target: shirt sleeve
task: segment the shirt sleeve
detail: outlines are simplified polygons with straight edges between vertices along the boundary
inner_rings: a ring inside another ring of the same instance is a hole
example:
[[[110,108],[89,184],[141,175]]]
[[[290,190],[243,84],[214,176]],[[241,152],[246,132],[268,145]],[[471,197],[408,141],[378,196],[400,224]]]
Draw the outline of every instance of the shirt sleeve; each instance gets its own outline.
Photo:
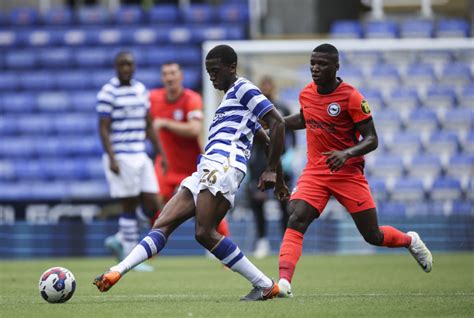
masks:
[[[354,90],[349,98],[348,111],[354,123],[358,123],[362,121],[372,117],[369,105],[362,94],[356,90]]]
[[[97,101],[96,110],[100,117],[111,117],[112,112],[114,103],[114,97],[105,87],[101,89],[101,90],[97,95]]]
[[[196,93],[192,93],[194,94],[190,94],[189,98],[185,106],[186,108],[186,112],[185,116],[188,121],[193,119],[202,120],[203,118],[203,104],[202,99],[200,95]]]
[[[270,111],[274,106],[261,92],[256,86],[246,83],[237,89],[236,96],[240,101],[243,106],[248,108],[257,118],[262,119],[266,113]]]

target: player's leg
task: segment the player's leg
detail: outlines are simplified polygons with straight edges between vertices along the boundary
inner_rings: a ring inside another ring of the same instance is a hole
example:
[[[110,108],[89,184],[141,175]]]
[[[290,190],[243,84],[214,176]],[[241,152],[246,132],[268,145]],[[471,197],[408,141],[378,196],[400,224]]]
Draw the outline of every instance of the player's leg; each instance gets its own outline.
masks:
[[[267,198],[266,193],[264,192],[253,190],[249,190],[249,199],[250,207],[254,215],[255,220],[256,224],[256,242],[255,246],[254,255],[257,258],[261,258],[265,257],[269,254],[270,250],[270,246],[269,242],[267,238],[267,226],[264,213],[264,204]],[[255,186],[253,189],[256,189],[256,184]]]
[[[216,231],[216,227],[223,218],[231,206],[230,202],[219,192],[214,196],[209,190],[205,189],[200,192],[197,199],[196,210],[196,240],[207,249],[227,267],[245,277],[255,288],[246,296],[241,300],[264,300],[272,298],[278,293],[278,289],[277,285],[246,258],[235,243],[227,237],[221,235]]]
[[[152,229],[131,252],[124,260],[115,266],[111,267],[109,271],[97,277],[93,282],[101,292],[107,291],[127,272],[134,267],[157,254],[163,249],[170,234],[180,225],[195,214],[195,207],[193,195],[188,189],[183,188],[166,204],[160,216],[155,222]]]

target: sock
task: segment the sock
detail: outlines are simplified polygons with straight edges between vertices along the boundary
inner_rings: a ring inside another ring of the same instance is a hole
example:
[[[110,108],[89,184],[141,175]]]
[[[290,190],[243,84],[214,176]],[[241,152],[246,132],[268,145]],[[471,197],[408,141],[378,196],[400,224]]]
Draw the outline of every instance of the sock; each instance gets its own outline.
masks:
[[[268,288],[268,287],[272,286],[272,280],[269,278],[244,256],[236,244],[232,242],[229,238],[223,236],[222,238],[210,252],[225,265],[235,272],[240,274],[250,281],[253,286]]]
[[[124,255],[128,255],[138,242],[138,224],[135,213],[125,212],[120,216],[119,221],[119,229],[120,237],[123,248]]]
[[[300,232],[290,228],[285,231],[280,251],[279,264],[279,273],[280,279],[285,279],[291,283],[295,268],[298,261],[302,254],[302,248],[304,235]]]
[[[154,229],[149,232],[147,236],[143,238],[141,242],[130,252],[127,257],[117,265],[110,268],[110,270],[119,272],[123,274],[127,272],[134,267],[158,253],[162,250],[166,243],[167,239],[165,235],[162,231],[158,229]]]
[[[230,235],[230,233],[227,220],[225,219],[223,219],[219,224],[217,228],[217,232],[222,235],[226,237],[229,237]]]
[[[382,245],[383,246],[395,248],[393,247],[409,247],[411,243],[411,237],[405,233],[404,233],[393,227],[389,226],[379,226],[380,230],[383,234],[384,235],[384,239]]]

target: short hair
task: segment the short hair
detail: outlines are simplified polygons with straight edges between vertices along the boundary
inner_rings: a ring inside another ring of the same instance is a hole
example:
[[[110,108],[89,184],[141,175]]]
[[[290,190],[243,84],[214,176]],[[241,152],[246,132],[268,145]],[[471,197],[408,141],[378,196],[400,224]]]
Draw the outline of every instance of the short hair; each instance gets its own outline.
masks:
[[[127,51],[119,51],[115,56],[115,57],[114,61],[117,62],[122,56],[129,55],[133,58],[133,54],[131,52]]]
[[[339,53],[336,47],[328,43],[324,43],[314,48],[313,52],[331,54],[329,55],[333,55],[336,59],[337,61],[339,58]]]
[[[230,65],[233,63],[237,63],[238,58],[236,53],[233,48],[227,45],[218,45],[209,51],[206,56],[206,60],[211,59],[220,59],[222,63],[226,65]]]
[[[181,64],[178,62],[174,60],[168,60],[164,61],[161,65],[161,67],[175,64],[178,66],[178,69],[181,69]]]

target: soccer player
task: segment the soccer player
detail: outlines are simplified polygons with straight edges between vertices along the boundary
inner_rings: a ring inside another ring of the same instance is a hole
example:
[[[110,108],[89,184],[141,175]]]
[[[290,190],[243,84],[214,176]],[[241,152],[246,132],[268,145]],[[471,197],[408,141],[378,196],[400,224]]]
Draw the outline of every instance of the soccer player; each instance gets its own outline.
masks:
[[[284,121],[271,102],[249,80],[237,76],[237,55],[231,47],[226,45],[217,45],[206,55],[205,66],[214,88],[226,92],[216,111],[210,130],[204,153],[200,158],[196,171],[182,182],[179,190],[166,205],[149,233],[123,261],[95,279],[94,283],[102,293],[108,290],[130,269],[156,254],[164,247],[169,236],[184,221],[195,216],[195,237],[198,242],[229,268],[245,277],[254,287],[242,300],[256,301],[269,299],[278,295],[278,286],[246,258],[234,242],[216,231],[216,227],[234,203],[234,198],[246,171],[246,166],[254,137],[262,139],[263,131],[258,123],[259,119],[269,126],[270,140],[266,141],[268,149],[267,169],[262,173],[258,187],[263,190],[275,187],[275,193],[282,198],[286,191],[281,169],[277,169],[284,140]]]
[[[311,222],[321,214],[332,194],[349,212],[365,241],[375,246],[398,247],[406,247],[426,273],[432,270],[432,255],[416,232],[404,233],[391,226],[379,226],[377,218],[376,207],[363,171],[364,165],[364,155],[376,149],[378,144],[377,135],[369,106],[363,96],[352,86],[336,76],[339,66],[338,50],[330,44],[322,44],[313,50],[310,60],[310,69],[313,81],[300,92],[300,113],[285,117],[285,125],[287,129],[306,129],[308,162],[290,198],[290,217],[280,250],[279,267],[279,279],[280,297],[293,297],[291,282],[296,265],[301,255],[304,234]],[[362,138],[359,142],[359,134]]]
[[[165,172],[162,167],[161,162],[162,155],[158,154],[155,161],[155,171],[158,179],[160,207],[165,205],[171,198],[184,178],[196,171],[196,162],[201,152],[201,148],[198,137],[202,130],[203,113],[202,108],[202,98],[198,93],[183,86],[183,72],[179,64],[175,62],[168,62],[161,65],[161,80],[164,88],[150,90],[150,111],[153,127],[158,135],[163,152],[166,156],[168,164]],[[218,232],[226,236],[230,236],[225,218],[218,227]]]
[[[157,191],[158,187],[152,162],[145,152],[145,140],[147,136],[151,140],[155,152],[160,153],[160,146],[152,129],[149,109],[148,92],[143,84],[133,79],[135,65],[133,56],[128,52],[121,52],[116,55],[115,62],[116,76],[103,86],[97,96],[98,101],[96,109],[99,115],[100,136],[104,150],[103,159],[105,174],[109,185],[111,197],[120,199],[122,213],[119,219],[119,230],[117,234],[107,238],[105,244],[110,249],[121,259],[131,251],[138,242],[138,225],[136,215],[137,207],[141,205],[146,215],[153,216],[158,209]],[[150,271],[154,268],[146,264],[143,264],[135,270]]]

